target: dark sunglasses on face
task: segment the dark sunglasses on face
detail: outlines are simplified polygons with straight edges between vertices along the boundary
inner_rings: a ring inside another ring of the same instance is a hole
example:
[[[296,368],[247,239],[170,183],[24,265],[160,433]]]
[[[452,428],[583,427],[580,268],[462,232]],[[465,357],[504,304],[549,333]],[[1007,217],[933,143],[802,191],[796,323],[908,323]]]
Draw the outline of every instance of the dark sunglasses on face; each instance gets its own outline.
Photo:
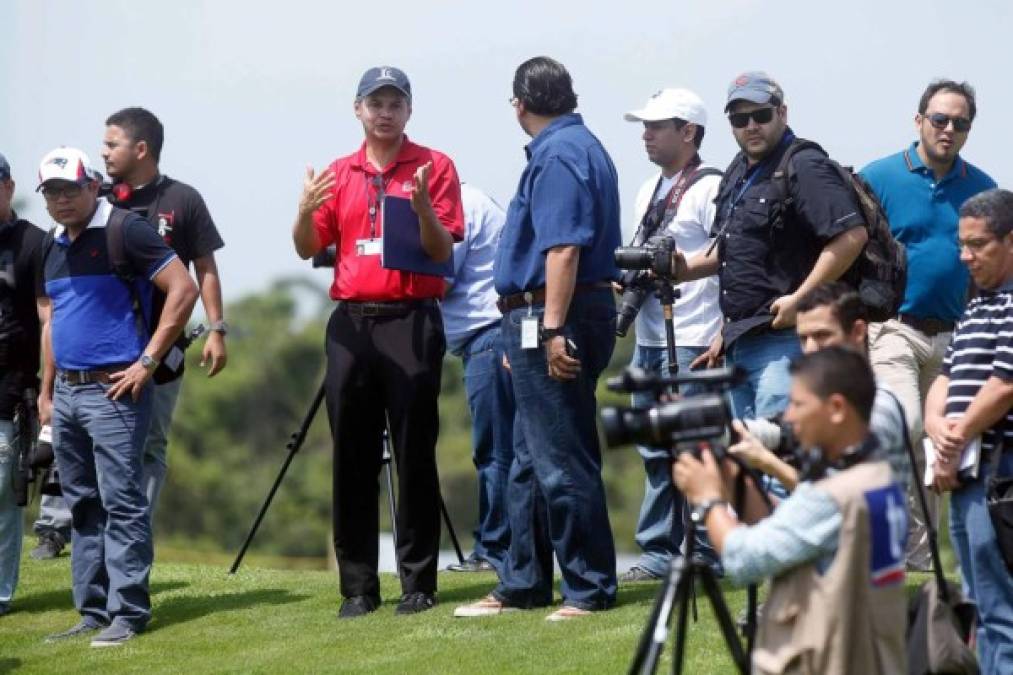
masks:
[[[745,128],[749,123],[750,118],[758,124],[764,124],[768,123],[773,119],[774,107],[764,107],[749,112],[731,113],[728,116],[731,126],[735,128]]]
[[[962,117],[951,117],[942,113],[933,113],[925,116],[932,126],[939,130],[945,130],[952,121],[954,130],[961,133],[969,131],[972,123],[970,119]]]
[[[41,192],[44,198],[48,201],[57,201],[60,197],[64,197],[68,199],[73,199],[79,196],[83,190],[83,186],[78,184],[71,183],[57,186],[43,186]]]

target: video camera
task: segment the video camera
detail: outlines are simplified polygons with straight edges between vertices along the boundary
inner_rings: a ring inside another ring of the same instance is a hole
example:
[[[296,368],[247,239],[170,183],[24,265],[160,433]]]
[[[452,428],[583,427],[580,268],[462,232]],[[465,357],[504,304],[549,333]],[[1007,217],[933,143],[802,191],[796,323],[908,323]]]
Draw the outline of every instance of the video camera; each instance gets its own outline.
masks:
[[[626,246],[617,248],[614,253],[614,259],[617,266],[625,272],[619,283],[624,289],[617,315],[616,335],[622,338],[626,335],[648,294],[659,287],[658,283],[672,285],[671,262],[672,255],[676,248],[674,238],[666,235],[655,235],[639,246]]]
[[[39,427],[36,400],[36,392],[32,389],[26,389],[15,407],[13,418],[13,424],[15,432],[15,446],[17,453],[14,480],[14,492],[17,506],[26,506],[29,500],[29,486],[34,482],[38,485],[39,493],[47,495],[62,495],[52,444],[51,428],[47,425]]]

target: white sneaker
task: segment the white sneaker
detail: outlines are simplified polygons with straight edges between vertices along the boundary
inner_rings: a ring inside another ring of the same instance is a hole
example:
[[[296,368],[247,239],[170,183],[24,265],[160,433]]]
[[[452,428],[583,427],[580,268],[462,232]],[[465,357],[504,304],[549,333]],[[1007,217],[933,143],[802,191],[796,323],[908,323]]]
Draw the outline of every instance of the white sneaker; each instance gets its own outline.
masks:
[[[458,606],[454,612],[454,616],[460,618],[467,618],[489,616],[496,616],[506,613],[519,611],[518,608],[506,605],[494,596],[490,594],[479,601],[469,604]]]
[[[560,622],[593,615],[591,611],[571,606],[564,606],[547,616],[546,620],[550,622]]]

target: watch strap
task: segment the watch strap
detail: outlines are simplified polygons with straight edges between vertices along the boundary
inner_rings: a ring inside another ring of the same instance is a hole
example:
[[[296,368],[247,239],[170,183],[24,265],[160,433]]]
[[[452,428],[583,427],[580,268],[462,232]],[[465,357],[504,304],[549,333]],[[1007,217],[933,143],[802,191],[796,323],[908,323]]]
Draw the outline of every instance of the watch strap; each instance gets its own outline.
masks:
[[[540,329],[540,342],[544,342],[564,335],[563,327],[554,328],[550,328],[542,326]]]
[[[728,506],[727,500],[718,498],[709,499],[693,507],[691,511],[691,519],[698,525],[704,525],[709,512],[715,507],[720,506]]]

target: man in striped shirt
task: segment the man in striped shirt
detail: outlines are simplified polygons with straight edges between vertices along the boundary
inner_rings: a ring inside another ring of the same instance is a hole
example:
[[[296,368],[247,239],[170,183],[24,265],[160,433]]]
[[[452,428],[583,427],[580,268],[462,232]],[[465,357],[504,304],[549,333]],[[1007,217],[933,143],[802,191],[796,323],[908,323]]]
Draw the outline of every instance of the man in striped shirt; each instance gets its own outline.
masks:
[[[950,516],[951,538],[957,551],[963,583],[978,612],[978,654],[982,673],[1013,672],[1013,580],[1000,554],[996,537],[985,503],[985,482],[992,469],[992,456],[1000,433],[1009,440],[1013,427],[1010,409],[1013,404],[1013,214],[1013,191],[993,189],[972,197],[961,206],[958,232],[960,255],[980,293],[965,309],[944,357],[942,371],[928,393],[925,409],[925,431],[936,448],[934,490],[952,492]],[[982,443],[982,462],[977,478],[964,480],[958,476],[961,453],[968,443],[980,436]],[[998,475],[1013,475],[1013,442],[1007,440],[998,459]]]

